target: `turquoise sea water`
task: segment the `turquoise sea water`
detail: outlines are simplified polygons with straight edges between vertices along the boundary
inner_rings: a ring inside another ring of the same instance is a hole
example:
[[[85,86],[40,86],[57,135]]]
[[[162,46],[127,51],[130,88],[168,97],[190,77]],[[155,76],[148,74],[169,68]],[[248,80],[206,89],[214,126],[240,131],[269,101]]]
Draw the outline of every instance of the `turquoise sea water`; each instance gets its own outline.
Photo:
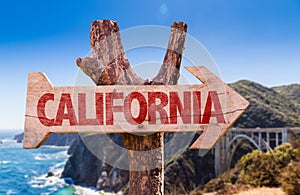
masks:
[[[15,141],[10,138],[4,138],[0,135],[0,195],[11,194],[29,195],[44,194],[66,195],[73,194],[76,190],[76,194],[94,194],[92,189],[87,189],[65,183],[64,180],[59,177],[63,169],[65,163],[68,157],[67,154],[67,147],[59,147],[43,146],[38,149],[26,150],[22,148],[22,144]],[[55,176],[47,177],[49,171],[53,172]]]

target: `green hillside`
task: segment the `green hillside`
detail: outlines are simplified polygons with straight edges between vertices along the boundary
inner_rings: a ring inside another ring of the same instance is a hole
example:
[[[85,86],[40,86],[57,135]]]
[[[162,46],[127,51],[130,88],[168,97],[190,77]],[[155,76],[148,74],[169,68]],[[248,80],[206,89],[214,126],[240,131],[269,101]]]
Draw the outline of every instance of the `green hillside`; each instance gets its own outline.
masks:
[[[300,84],[290,84],[292,85],[288,85],[280,86],[272,88],[273,89],[277,92],[281,94],[285,94],[288,97],[300,104]]]
[[[300,85],[296,85],[299,87],[292,87],[294,85],[275,88],[268,88],[257,83],[245,80],[243,80],[229,85],[243,96],[250,102],[250,106],[247,110],[238,121],[235,125],[236,127],[253,128],[259,127],[263,128],[270,127],[299,126],[300,124],[300,99],[297,95],[298,91],[300,95]],[[295,101],[298,99],[299,101]],[[282,91],[289,91],[285,92]]]

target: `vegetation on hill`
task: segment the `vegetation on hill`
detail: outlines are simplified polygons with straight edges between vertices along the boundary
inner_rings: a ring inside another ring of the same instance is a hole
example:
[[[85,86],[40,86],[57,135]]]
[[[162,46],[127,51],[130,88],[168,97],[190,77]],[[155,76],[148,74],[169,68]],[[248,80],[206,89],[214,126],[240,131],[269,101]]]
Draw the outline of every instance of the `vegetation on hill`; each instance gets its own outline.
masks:
[[[290,98],[290,99],[295,101],[300,104],[300,84],[290,84],[292,85],[287,85],[275,87],[271,88],[273,89],[277,92],[281,94],[284,94]]]
[[[243,189],[251,187],[281,187],[287,194],[292,195],[300,194],[300,138],[293,143],[288,143],[281,145],[277,147],[271,152],[266,153],[262,153],[256,150],[242,157],[239,162],[234,169],[229,170],[220,176],[212,180],[205,185],[204,192],[217,192],[221,194],[225,194],[232,190],[233,188],[238,189]]]
[[[268,88],[257,83],[245,80],[237,82],[229,85],[250,102],[250,106],[237,122],[235,126],[239,127],[248,128],[254,128],[259,127],[264,128],[269,127],[300,126],[300,103],[294,100],[298,98],[300,102],[300,96],[296,97],[296,92],[292,93],[279,92],[279,88],[276,90],[272,88]],[[296,89],[293,91],[297,91]],[[292,97],[289,96],[292,95]]]

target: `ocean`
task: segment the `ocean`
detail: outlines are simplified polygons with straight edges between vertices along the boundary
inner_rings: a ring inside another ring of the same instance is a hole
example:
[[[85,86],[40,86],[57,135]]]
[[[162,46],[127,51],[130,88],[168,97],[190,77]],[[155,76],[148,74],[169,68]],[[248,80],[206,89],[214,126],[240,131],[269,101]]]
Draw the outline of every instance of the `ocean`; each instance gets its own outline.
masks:
[[[11,138],[3,137],[3,134],[0,138],[0,195],[11,195],[15,194],[19,195],[34,195],[38,194],[45,195],[61,195],[84,194],[100,194],[93,189],[81,187],[66,183],[65,180],[60,178],[60,175],[63,169],[64,165],[68,158],[67,151],[68,147],[63,147],[43,146],[37,149],[26,150],[22,148],[22,143],[18,143]],[[47,177],[49,172],[53,172],[54,176]]]

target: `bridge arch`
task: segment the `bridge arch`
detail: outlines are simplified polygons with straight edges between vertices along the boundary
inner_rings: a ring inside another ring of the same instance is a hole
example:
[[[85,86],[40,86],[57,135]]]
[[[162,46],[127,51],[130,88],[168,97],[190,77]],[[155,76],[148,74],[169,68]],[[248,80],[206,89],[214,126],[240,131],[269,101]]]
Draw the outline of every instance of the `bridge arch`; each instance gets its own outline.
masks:
[[[265,152],[272,151],[272,149],[279,145],[287,142],[288,138],[288,132],[292,133],[291,130],[300,132],[300,128],[293,128],[295,129],[287,128],[231,128],[222,138],[216,145],[214,149],[215,163],[215,170],[216,176],[226,171],[230,168],[230,164],[227,163],[232,163],[233,158],[236,151],[238,146],[239,147],[243,140],[247,140],[253,147],[253,149],[257,149],[260,151]]]
[[[236,140],[242,138],[246,139],[252,143],[258,150],[262,151],[261,147],[253,140],[255,139],[253,139],[247,135],[243,134],[239,134],[235,136],[234,137],[230,142],[227,148],[226,149],[226,153],[228,149],[229,150],[232,145],[235,141]]]
[[[249,141],[249,142],[253,144],[256,149],[262,152],[262,148],[256,143],[254,139],[253,139],[247,135],[243,134],[239,134],[234,136],[228,145],[226,149],[225,159],[226,165],[226,170],[230,169],[231,164],[233,157],[234,154],[238,146],[240,146],[242,140],[245,139]],[[233,148],[230,147],[234,146],[233,147]],[[237,143],[235,142],[238,141]],[[235,143],[237,144],[234,144]]]

